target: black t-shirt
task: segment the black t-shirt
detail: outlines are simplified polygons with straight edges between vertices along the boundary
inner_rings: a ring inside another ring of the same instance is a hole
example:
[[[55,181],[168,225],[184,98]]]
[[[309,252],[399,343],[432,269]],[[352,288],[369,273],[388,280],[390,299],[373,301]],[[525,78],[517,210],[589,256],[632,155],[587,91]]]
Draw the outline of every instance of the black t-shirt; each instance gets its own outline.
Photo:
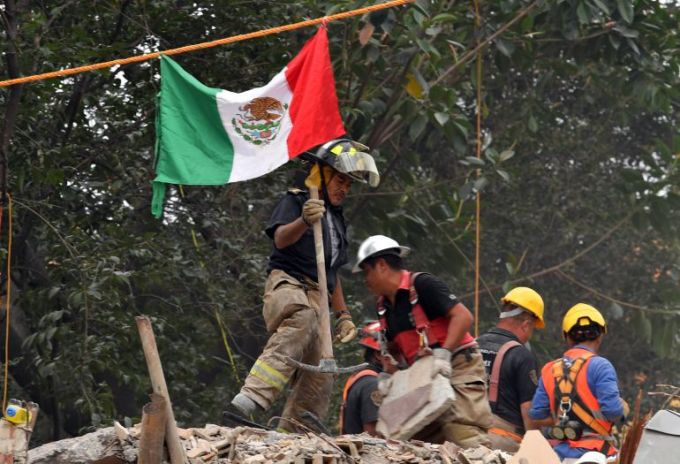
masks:
[[[342,434],[358,434],[362,433],[364,424],[378,421],[378,411],[381,400],[378,390],[378,380],[376,376],[366,375],[355,382],[349,390],[344,410],[343,427]],[[380,373],[380,369],[374,366],[369,366],[369,369]]]
[[[428,273],[422,273],[415,278],[414,286],[418,296],[418,301],[430,321],[441,317],[447,317],[450,309],[459,302],[457,298],[443,281]],[[413,319],[409,297],[409,289],[398,289],[395,298],[395,305],[393,310],[389,301],[385,298],[384,304],[386,311],[385,315],[387,327],[386,337],[391,342],[398,334],[415,328],[415,323]]]
[[[517,426],[520,432],[524,430],[520,407],[521,404],[532,400],[538,383],[537,370],[537,363],[533,354],[523,346],[518,346],[507,351],[504,357],[499,376],[498,399],[496,403],[491,403],[491,408],[493,413]],[[509,331],[498,328],[494,328],[477,338],[483,358],[486,371],[490,375],[496,355],[503,344],[511,340],[519,341],[517,337]]]
[[[326,212],[321,222],[322,226],[327,280],[329,294],[333,293],[336,282],[337,271],[340,267],[348,262],[348,242],[346,236],[346,224],[340,207],[334,207],[326,202]],[[279,269],[299,279],[307,277],[318,283],[315,247],[312,228],[310,226],[298,241],[291,245],[279,250],[273,245],[267,271],[269,272],[273,269]],[[268,236],[273,240],[277,226],[288,224],[300,217],[303,205],[309,198],[308,192],[297,190],[291,190],[280,199],[273,212],[265,231]],[[336,260],[331,266],[331,244],[330,233],[327,220],[329,216],[333,222],[335,231],[338,235],[338,255]]]

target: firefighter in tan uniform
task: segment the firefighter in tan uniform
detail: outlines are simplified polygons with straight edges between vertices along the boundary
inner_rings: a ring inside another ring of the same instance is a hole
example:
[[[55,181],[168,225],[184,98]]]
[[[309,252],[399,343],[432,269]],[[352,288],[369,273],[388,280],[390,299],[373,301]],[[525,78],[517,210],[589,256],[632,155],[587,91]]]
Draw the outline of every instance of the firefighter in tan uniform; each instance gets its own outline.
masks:
[[[377,235],[368,238],[360,245],[355,272],[363,272],[365,283],[369,290],[378,297],[378,315],[387,340],[390,353],[406,362],[410,366],[421,356],[432,354],[435,358],[435,368],[449,377],[456,397],[450,408],[413,437],[417,439],[434,443],[452,442],[461,447],[490,446],[487,432],[493,421],[487,397],[485,372],[481,354],[474,339],[469,332],[473,319],[472,314],[451,292],[445,283],[433,275],[425,273],[413,274],[403,268],[402,259],[410,250],[388,237]],[[419,321],[427,321],[421,330]]]
[[[336,317],[335,340],[346,344],[356,336],[356,329],[346,305],[337,271],[348,261],[346,227],[341,206],[354,180],[377,186],[379,176],[372,157],[366,153],[368,147],[347,139],[338,139],[326,143],[315,152],[310,175],[319,180],[324,200],[310,200],[308,192],[292,188],[277,204],[265,232],[273,241],[264,296],[263,315],[270,337],[262,353],[252,367],[239,394],[230,403],[245,416],[268,409],[288,383],[292,390],[286,402],[279,426],[282,430],[297,431],[296,422],[304,422],[300,415],[307,410],[321,420],[326,417],[333,380],[333,374],[314,373],[297,369],[284,362],[286,357],[306,364],[317,365],[320,359],[319,312],[320,307],[315,247],[311,225],[321,220],[322,227],[328,290],[330,305]]]

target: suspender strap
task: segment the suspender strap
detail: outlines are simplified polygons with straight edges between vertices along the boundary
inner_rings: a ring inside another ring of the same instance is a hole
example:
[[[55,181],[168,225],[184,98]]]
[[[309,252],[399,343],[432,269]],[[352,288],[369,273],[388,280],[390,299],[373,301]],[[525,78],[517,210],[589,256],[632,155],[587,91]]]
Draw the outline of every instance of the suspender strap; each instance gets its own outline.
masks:
[[[350,390],[353,385],[360,379],[367,376],[376,376],[378,375],[374,370],[370,369],[365,369],[360,371],[353,374],[347,381],[343,390],[342,397],[342,403],[340,408],[339,423],[339,427],[340,433],[344,433],[344,415],[346,407],[347,398]]]
[[[600,435],[602,439],[607,439],[607,437],[610,437],[610,432],[603,427],[586,409],[579,404],[579,402],[575,402],[572,407],[572,410],[581,421],[587,426],[593,430]]]
[[[517,443],[521,443],[524,436],[496,427],[492,427],[488,429],[488,433],[509,438],[510,439]]]
[[[501,366],[506,353],[511,349],[522,345],[517,340],[510,340],[501,346],[494,360],[490,377],[489,392],[489,402],[496,403],[498,399],[498,389]]]
[[[423,272],[416,272],[410,274],[409,300],[411,307],[411,311],[413,315],[415,326],[418,331],[428,330],[430,326],[430,321],[426,315],[422,307],[418,302],[418,295],[415,286],[415,279]]]

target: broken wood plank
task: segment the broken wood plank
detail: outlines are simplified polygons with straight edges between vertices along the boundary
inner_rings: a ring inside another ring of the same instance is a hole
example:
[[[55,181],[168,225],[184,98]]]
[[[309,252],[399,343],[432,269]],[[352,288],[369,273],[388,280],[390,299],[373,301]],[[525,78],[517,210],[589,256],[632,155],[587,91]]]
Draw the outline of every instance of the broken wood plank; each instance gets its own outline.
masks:
[[[139,443],[138,464],[160,464],[163,457],[163,446],[165,439],[167,423],[167,411],[165,398],[157,393],[150,394],[151,402],[146,404],[142,410],[142,429]]]
[[[151,323],[148,317],[144,316],[137,316],[136,320],[148,369],[150,374],[151,382],[154,392],[164,396],[166,403],[166,439],[170,456],[171,464],[185,464],[187,460],[177,432],[177,428],[167,387]]]

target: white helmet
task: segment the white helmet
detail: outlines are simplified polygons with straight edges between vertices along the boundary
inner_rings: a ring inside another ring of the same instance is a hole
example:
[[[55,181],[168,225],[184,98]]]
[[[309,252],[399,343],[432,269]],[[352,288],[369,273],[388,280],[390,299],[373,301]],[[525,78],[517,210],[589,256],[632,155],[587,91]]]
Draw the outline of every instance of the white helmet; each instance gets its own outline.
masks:
[[[581,458],[576,461],[576,464],[606,464],[607,459],[605,455],[594,451],[590,451],[581,456]]]
[[[406,256],[411,250],[407,247],[401,246],[395,240],[383,235],[375,235],[369,237],[363,241],[359,248],[357,255],[357,261],[352,270],[353,274],[361,271],[360,265],[367,259],[375,255],[393,254],[402,257]]]

